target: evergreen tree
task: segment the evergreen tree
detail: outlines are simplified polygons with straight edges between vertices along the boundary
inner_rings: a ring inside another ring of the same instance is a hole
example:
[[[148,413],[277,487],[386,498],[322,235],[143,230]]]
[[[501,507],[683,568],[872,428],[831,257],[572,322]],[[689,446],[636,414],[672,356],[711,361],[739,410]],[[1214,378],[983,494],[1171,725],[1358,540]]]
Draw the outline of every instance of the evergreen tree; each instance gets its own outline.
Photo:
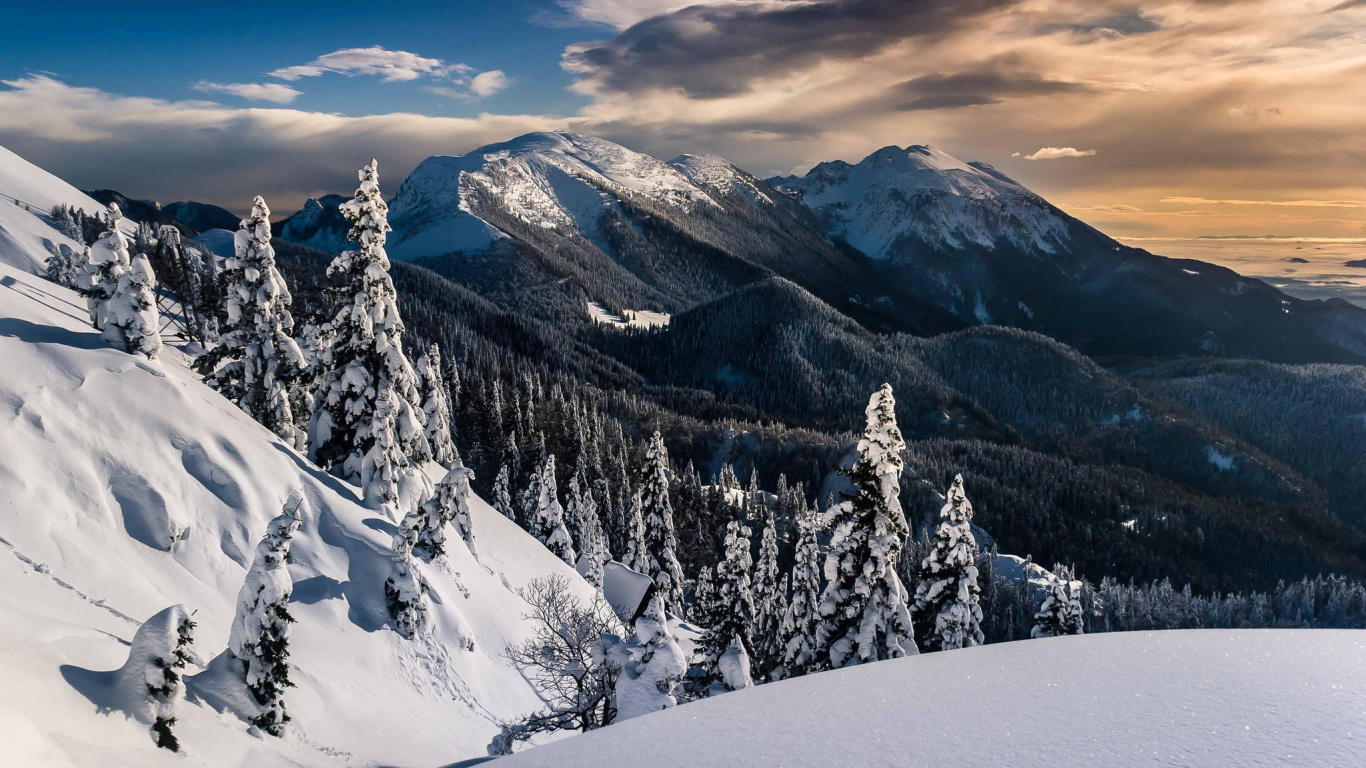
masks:
[[[607,551],[596,504],[591,493],[582,492],[587,469],[581,460],[577,471],[570,478],[566,514],[572,540],[577,543],[580,549],[579,565],[586,580],[600,589],[603,585],[603,565],[610,557]]]
[[[773,506],[760,502],[764,512],[764,525],[760,533],[760,546],[754,574],[754,618],[752,634],[752,655],[758,675],[764,679],[770,679],[775,668],[783,662],[783,652],[781,626],[786,605],[784,591],[780,589],[778,562],[778,541]]]
[[[715,614],[716,588],[713,567],[705,566],[700,569],[694,588],[693,602],[689,614],[693,622],[701,626],[710,626],[713,622],[713,618]]]
[[[818,540],[819,517],[816,509],[804,510],[798,522],[798,534],[791,577],[791,598],[783,617],[780,636],[782,641],[782,674],[786,677],[796,677],[820,670],[820,659],[818,653],[818,627],[820,623],[819,605],[821,581]]]
[[[512,502],[510,483],[511,471],[508,464],[503,464],[499,470],[492,489],[492,507],[508,519],[516,522],[517,518]]]
[[[896,571],[897,558],[909,531],[899,500],[899,478],[903,465],[904,442],[895,420],[895,403],[890,386],[885,384],[871,396],[866,412],[867,426],[858,445],[859,459],[845,473],[855,490],[829,512],[834,519],[829,552],[824,567],[827,583],[821,599],[817,644],[823,656],[820,663],[836,668],[917,653],[904,588]]]
[[[116,673],[117,687],[136,703],[132,713],[136,719],[148,725],[158,747],[179,752],[179,742],[172,730],[176,720],[176,713],[184,692],[183,671],[189,663],[197,660],[191,648],[195,624],[182,606],[176,605],[163,610],[142,624],[133,637],[127,661]]]
[[[415,369],[421,384],[421,396],[426,423],[425,428],[426,445],[430,450],[430,459],[448,469],[461,460],[453,439],[451,415],[452,411],[449,399],[449,393],[443,373],[441,352],[438,345],[432,344],[426,354],[419,358]]]
[[[750,573],[753,564],[750,552],[750,530],[739,521],[733,519],[728,523],[725,541],[725,556],[716,568],[710,606],[706,611],[710,624],[698,642],[699,665],[702,669],[704,684],[720,681],[728,688],[736,687],[727,681],[722,666],[723,657],[729,652],[733,655],[750,647],[750,631],[754,616],[753,594]],[[748,675],[748,657],[746,653],[745,666]]]
[[[648,564],[647,574],[651,576],[665,603],[681,613],[683,609],[683,574],[676,555],[677,545],[669,493],[669,460],[660,431],[655,431],[647,447],[639,485],[640,513],[643,521]]]
[[[294,321],[291,312],[292,296],[276,265],[274,249],[271,244],[270,212],[262,197],[256,196],[249,216],[243,220],[234,238],[234,255],[225,260],[221,278],[223,289],[219,345],[195,362],[207,383],[272,432],[298,449],[304,449],[305,436],[294,411],[306,364],[304,353],[293,337]]]
[[[415,511],[407,515],[401,522],[393,537],[392,554],[392,570],[384,585],[386,602],[395,630],[406,639],[412,639],[420,634],[426,627],[429,605],[426,595],[429,588],[420,573],[413,552],[422,524],[422,512]]]
[[[564,521],[564,510],[559,500],[555,475],[555,457],[547,452],[537,468],[532,473],[525,497],[528,501],[526,512],[530,533],[540,541],[554,554],[572,567],[576,562],[574,547]]]
[[[47,278],[51,281],[59,285],[70,288],[77,288],[85,272],[83,265],[89,261],[88,255],[83,254],[79,255],[69,246],[63,243],[57,246],[55,251],[49,255],[45,270]]]
[[[397,431],[396,414],[393,397],[386,392],[376,399],[370,418],[369,432],[372,442],[360,465],[360,482],[366,503],[376,509],[386,509],[398,503],[403,478],[413,478],[419,482],[426,481],[426,476],[412,469],[406,456],[402,450]],[[422,494],[422,498],[426,498],[431,494]]]
[[[386,422],[375,416],[380,401],[388,399],[396,451],[409,459],[431,453],[423,431],[425,426],[416,373],[400,345],[404,326],[399,314],[384,245],[388,231],[387,207],[379,191],[377,163],[373,160],[359,172],[360,184],[353,198],[340,206],[341,213],[353,224],[347,237],[358,244],[360,250],[348,250],[336,257],[328,267],[328,276],[338,276],[344,281],[343,300],[331,322],[337,340],[325,352],[324,369],[309,430],[310,454],[317,464],[354,481],[361,480],[362,465],[370,457],[381,458],[372,451],[378,438],[373,427]],[[385,495],[367,490],[367,498]]]
[[[921,631],[921,642],[929,650],[945,650],[982,645],[980,593],[976,563],[976,543],[971,530],[972,507],[965,494],[962,475],[958,474],[946,496],[946,502],[940,513],[941,520],[934,537],[934,548],[920,563],[916,593],[912,609],[913,617],[925,631]]]
[[[641,510],[641,502],[639,492],[634,492],[627,503],[622,556],[620,561],[629,568],[648,575],[650,571],[649,553]]]
[[[1031,638],[1040,638],[1067,635],[1079,635],[1084,633],[1084,613],[1080,598],[1080,587],[1071,568],[1060,565],[1056,565],[1043,601],[1034,617],[1034,622],[1031,634]]]
[[[684,653],[669,629],[662,595],[656,592],[643,613],[634,623],[634,641],[629,647],[616,683],[615,690],[618,721],[672,707],[678,703],[675,692],[687,669]]]
[[[113,295],[107,303],[106,320],[101,337],[117,345],[130,354],[142,354],[151,359],[157,358],[163,346],[160,336],[160,319],[156,299],[157,282],[150,263],[145,253],[139,252],[132,258],[128,268],[122,272]]]
[[[262,540],[257,546],[254,560],[238,597],[236,613],[230,632],[229,653],[240,665],[246,685],[257,707],[251,722],[269,734],[279,736],[290,719],[285,707],[284,690],[293,685],[289,677],[289,624],[295,621],[287,610],[293,584],[286,566],[292,537],[300,523],[297,504],[271,521]]]
[[[435,494],[420,506],[421,513],[416,524],[416,536],[413,547],[419,555],[429,561],[438,560],[445,555],[446,540],[445,529],[446,524],[453,525],[460,534],[470,552],[477,557],[477,553],[469,508],[470,488],[473,472],[464,466],[456,465],[435,485]]]
[[[98,330],[104,331],[109,321],[110,303],[116,292],[123,274],[131,268],[131,258],[127,241],[120,229],[122,214],[117,204],[110,203],[106,212],[103,230],[95,244],[88,252],[88,261],[82,291],[86,298],[92,324]]]

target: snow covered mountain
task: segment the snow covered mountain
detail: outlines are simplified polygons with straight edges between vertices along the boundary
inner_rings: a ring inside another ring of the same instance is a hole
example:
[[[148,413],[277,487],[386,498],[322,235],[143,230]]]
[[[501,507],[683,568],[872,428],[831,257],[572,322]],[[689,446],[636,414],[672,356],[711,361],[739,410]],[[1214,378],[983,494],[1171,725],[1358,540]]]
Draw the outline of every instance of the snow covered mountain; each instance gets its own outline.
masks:
[[[340,213],[339,206],[346,199],[340,195],[333,194],[307,200],[301,210],[271,226],[276,236],[294,243],[336,255],[349,247],[347,236],[349,225]]]
[[[179,351],[168,347],[156,362],[108,348],[87,322],[84,298],[31,274],[61,237],[36,214],[8,203],[0,206],[0,474],[0,673],[0,732],[5,733],[2,763],[39,766],[178,766],[187,758],[155,747],[144,724],[125,716],[105,673],[122,665],[141,622],[177,603],[194,614],[196,651],[206,664],[225,651],[239,588],[267,523],[291,497],[302,498],[303,525],[292,546],[291,657],[295,687],[286,692],[294,732],[281,739],[252,735],[246,722],[227,711],[216,672],[190,668],[176,732],[190,759],[204,765],[440,764],[483,754],[499,720],[538,709],[540,700],[502,652],[527,634],[515,590],[538,576],[563,573],[584,598],[592,588],[517,526],[476,499],[472,505],[478,558],[456,538],[448,564],[422,567],[431,589],[433,635],[429,640],[405,641],[390,628],[383,589],[391,564],[391,523],[360,504],[355,489],[320,471],[199,380]],[[0,190],[42,206],[62,202],[95,210],[91,200],[42,171],[4,152],[0,157]]]
[[[777,682],[654,714],[505,758],[508,768],[601,765],[601,755],[630,755],[635,764],[657,766],[702,765],[809,768],[831,766],[956,765],[1043,768],[1054,766],[1251,765],[1267,763],[1294,767],[1347,766],[1360,762],[1359,713],[1366,704],[1366,640],[1360,632],[1317,630],[1188,630],[1049,638],[923,655]]]

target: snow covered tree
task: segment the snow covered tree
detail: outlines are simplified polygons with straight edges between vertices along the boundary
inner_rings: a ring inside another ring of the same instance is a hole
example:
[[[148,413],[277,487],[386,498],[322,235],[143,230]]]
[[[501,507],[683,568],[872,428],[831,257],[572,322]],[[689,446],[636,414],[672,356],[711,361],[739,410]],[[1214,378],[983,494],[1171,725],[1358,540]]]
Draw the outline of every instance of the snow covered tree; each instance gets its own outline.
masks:
[[[294,410],[307,363],[303,351],[293,337],[292,296],[277,267],[271,242],[270,211],[262,197],[254,197],[251,213],[244,219],[234,237],[234,255],[224,260],[220,283],[223,287],[219,344],[196,361],[196,367],[205,377],[205,383],[218,391],[262,425],[297,449],[304,449],[305,438]]]
[[[45,269],[46,275],[49,280],[59,285],[70,288],[77,288],[85,272],[84,265],[89,262],[88,254],[83,253],[89,249],[84,249],[82,254],[77,254],[70,246],[63,243],[56,246],[55,252],[51,253],[48,258]]]
[[[656,591],[643,614],[634,622],[634,641],[627,649],[627,655],[615,684],[617,719],[622,720],[675,706],[678,702],[674,693],[687,670],[687,663],[681,648],[669,629],[662,596]]]
[[[813,507],[803,512],[798,522],[798,534],[791,577],[791,598],[783,617],[780,635],[782,642],[782,677],[801,676],[820,669],[817,645],[817,629],[820,622],[819,608],[821,579],[817,533],[819,526],[819,516]]]
[[[547,452],[532,473],[525,496],[528,502],[526,513],[530,533],[540,541],[554,554],[572,567],[576,562],[574,548],[564,521],[564,510],[559,500],[555,474],[555,457]]]
[[[119,695],[134,718],[148,725],[158,747],[179,752],[179,742],[172,730],[176,720],[176,712],[184,691],[183,672],[188,664],[197,660],[191,648],[195,624],[182,606],[176,605],[165,609],[150,618],[139,627],[132,640],[127,661],[114,675]]]
[[[163,348],[160,336],[160,321],[156,298],[157,282],[150,262],[143,251],[132,257],[129,265],[120,276],[115,291],[106,304],[106,317],[102,335],[104,339],[116,344],[131,354],[141,354],[155,360]]]
[[[625,527],[623,533],[623,550],[620,560],[622,564],[633,570],[646,574],[650,572],[649,552],[641,509],[641,499],[638,491],[625,501]]]
[[[420,573],[413,552],[423,521],[422,511],[414,511],[404,517],[394,535],[392,547],[392,570],[384,585],[386,602],[395,630],[406,639],[413,639],[425,629],[429,607],[427,596],[428,587]]]
[[[404,326],[400,318],[384,246],[388,231],[387,207],[379,191],[377,163],[373,160],[359,172],[360,184],[353,198],[340,206],[341,213],[353,224],[347,237],[358,244],[360,250],[349,250],[336,257],[328,267],[328,275],[341,277],[345,285],[341,292],[344,298],[330,324],[337,337],[325,353],[324,366],[309,431],[310,454],[318,465],[358,482],[378,438],[373,428],[384,421],[375,416],[380,401],[388,399],[395,443],[384,454],[396,451],[409,459],[431,454],[424,432],[425,423],[417,376],[401,345]],[[367,497],[381,495],[367,491]]]
[[[447,472],[435,487],[435,493],[421,505],[413,548],[421,556],[429,561],[434,561],[444,557],[446,549],[445,525],[453,525],[472,554],[477,554],[469,507],[470,485],[474,475],[472,470],[458,464]]]
[[[426,478],[411,469],[407,456],[403,453],[397,433],[395,404],[391,394],[384,393],[374,401],[368,431],[372,438],[371,444],[360,465],[360,482],[365,500],[372,508],[380,509],[395,505],[399,498],[403,477]]]
[[[1034,622],[1031,634],[1031,638],[1041,638],[1065,635],[1079,635],[1084,633],[1084,613],[1081,603],[1079,583],[1075,581],[1075,575],[1072,569],[1061,565],[1056,565],[1043,601],[1034,617]]]
[[[702,566],[694,586],[693,603],[689,614],[692,621],[700,626],[710,626],[715,612],[715,599],[716,591],[714,573],[712,566]]]
[[[288,508],[269,523],[266,534],[256,548],[254,560],[238,597],[236,612],[230,631],[229,653],[240,665],[246,685],[258,708],[250,722],[269,734],[279,736],[290,719],[285,707],[284,690],[293,685],[289,677],[289,625],[294,621],[287,608],[293,585],[287,566],[291,540],[300,523],[297,503],[292,510]]]
[[[684,607],[682,599],[683,573],[676,555],[677,545],[669,494],[669,462],[667,452],[660,432],[655,430],[648,444],[639,484],[639,509],[643,524],[649,570],[643,571],[653,578],[656,588],[663,597],[666,605],[681,613]]]
[[[449,468],[461,460],[453,439],[449,391],[443,374],[441,353],[438,344],[431,344],[427,353],[420,357],[415,367],[420,383],[421,398],[425,421],[425,443],[430,452],[430,459],[444,467]]]
[[[770,679],[773,671],[782,662],[783,654],[781,631],[786,596],[780,588],[778,564],[778,545],[775,516],[772,505],[760,503],[764,510],[764,525],[760,533],[760,544],[753,582],[754,618],[751,637],[753,644],[751,649],[756,670],[761,678]]]
[[[724,558],[716,567],[710,608],[706,612],[710,624],[698,643],[698,663],[702,670],[704,686],[719,681],[727,688],[733,690],[739,661],[738,654],[744,653],[744,668],[747,677],[750,667],[747,650],[751,644],[749,639],[754,615],[753,595],[750,574],[753,563],[750,551],[750,530],[739,521],[732,519],[727,526]],[[722,670],[723,660],[729,654],[730,658],[723,663],[731,665],[729,670]]]
[[[86,298],[92,324],[98,330],[104,331],[109,319],[109,304],[116,292],[123,274],[132,266],[128,243],[120,228],[122,214],[116,203],[110,203],[106,212],[104,230],[88,253],[89,259],[85,267],[86,273],[81,289]]]
[[[516,522],[517,517],[515,513],[511,496],[511,470],[509,464],[503,464],[499,470],[492,488],[492,507],[508,519]]]
[[[905,444],[896,423],[894,399],[890,385],[885,384],[871,396],[866,412],[867,426],[858,445],[859,458],[845,473],[855,490],[829,512],[834,520],[829,550],[824,565],[826,584],[819,607],[818,647],[823,657],[820,662],[834,668],[915,654],[914,633],[906,602],[905,590],[896,571],[896,562],[909,530],[899,500],[899,481]]]
[[[58,203],[51,211],[49,216],[52,220],[54,228],[67,237],[79,244],[84,244],[81,226],[77,219],[77,214],[73,209],[64,204]]]
[[[591,494],[583,491],[586,472],[582,461],[577,472],[570,477],[567,500],[566,517],[572,539],[580,549],[579,568],[588,582],[598,588],[602,589],[604,574],[603,565],[610,557],[606,550],[606,545],[596,504]]]
[[[976,559],[976,543],[971,530],[972,507],[965,494],[962,476],[958,474],[946,494],[946,502],[940,513],[941,520],[934,537],[932,551],[919,564],[917,589],[912,609],[913,617],[927,632],[922,632],[921,641],[929,650],[946,650],[981,645],[984,638],[980,627],[982,616]]]

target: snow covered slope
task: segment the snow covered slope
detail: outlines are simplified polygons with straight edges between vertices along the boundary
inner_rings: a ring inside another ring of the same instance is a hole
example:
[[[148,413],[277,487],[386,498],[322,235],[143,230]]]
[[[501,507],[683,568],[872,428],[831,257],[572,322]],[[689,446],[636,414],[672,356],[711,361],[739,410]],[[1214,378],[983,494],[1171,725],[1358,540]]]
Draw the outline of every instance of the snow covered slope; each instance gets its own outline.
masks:
[[[931,654],[819,674],[745,690],[630,720],[605,729],[523,752],[505,760],[506,768],[601,765],[604,755],[629,755],[632,764],[654,766],[710,765],[741,766],[1009,766],[1019,768],[1070,766],[1301,766],[1308,768],[1359,766],[1366,739],[1366,632],[1319,630],[1186,630],[1051,638]]]
[[[431,765],[483,754],[498,719],[526,713],[540,704],[531,689],[501,655],[507,643],[523,639],[522,601],[511,591],[540,575],[572,572],[534,540],[481,502],[472,504],[479,561],[456,538],[449,566],[423,567],[432,589],[434,635],[431,642],[405,642],[389,626],[383,595],[393,524],[359,505],[354,489],[320,472],[197,379],[174,349],[154,363],[106,347],[85,321],[84,303],[76,295],[9,265],[15,253],[2,243],[5,264],[0,264],[0,680],[0,764],[56,766],[180,765],[185,759],[155,747],[144,725],[106,708],[98,673],[120,667],[138,624],[174,603],[195,612],[197,653],[207,662],[225,650],[235,600],[257,540],[291,494],[303,495],[304,523],[293,545],[293,677],[298,686],[287,693],[294,731],[283,739],[252,736],[240,718],[214,710],[194,695],[204,684],[191,676],[176,730],[193,763],[204,765]],[[571,576],[586,598],[589,585]]]
[[[81,245],[67,238],[49,227],[43,217],[57,204],[73,206],[94,215],[105,207],[55,176],[25,160],[4,147],[0,147],[0,261],[28,272],[40,272],[48,254],[63,244],[79,250]]]
[[[461,156],[433,156],[419,165],[403,184],[391,203],[390,214],[395,236],[389,254],[402,259],[436,256],[455,251],[482,251],[504,235],[475,214],[478,198],[495,198],[506,212],[530,226],[577,231],[595,242],[601,240],[597,219],[613,201],[612,193],[631,192],[687,208],[713,202],[674,168],[656,159],[601,139],[569,133],[530,133],[507,142],[490,145]]]

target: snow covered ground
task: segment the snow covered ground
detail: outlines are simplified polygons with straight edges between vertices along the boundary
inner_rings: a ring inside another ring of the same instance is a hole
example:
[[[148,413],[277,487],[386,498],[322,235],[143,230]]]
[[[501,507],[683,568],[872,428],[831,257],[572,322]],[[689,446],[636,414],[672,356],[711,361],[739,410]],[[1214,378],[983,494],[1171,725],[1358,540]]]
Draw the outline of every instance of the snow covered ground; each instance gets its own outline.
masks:
[[[293,494],[303,495],[303,525],[293,545],[293,687],[285,696],[294,721],[284,739],[255,736],[235,714],[216,711],[203,700],[206,680],[187,669],[188,698],[174,727],[191,764],[212,766],[437,765],[484,754],[498,721],[539,709],[540,699],[502,654],[507,645],[525,639],[524,603],[513,591],[540,575],[565,574],[584,599],[592,589],[522,530],[478,500],[471,503],[479,560],[455,536],[448,565],[421,566],[431,586],[433,640],[407,642],[391,629],[382,587],[389,570],[392,523],[360,505],[353,488],[323,473],[197,379],[175,348],[153,362],[107,347],[88,323],[84,299],[31,273],[46,257],[45,241],[60,237],[37,216],[17,207],[0,215],[0,487],[0,746],[0,766],[183,766],[188,758],[156,748],[147,728],[111,706],[104,673],[122,666],[138,624],[175,603],[195,613],[195,650],[207,663],[225,650],[238,590],[267,523]],[[53,192],[43,205],[78,193],[12,155],[0,157],[0,180],[14,188]]]
[[[1315,630],[1188,630],[1064,637],[1008,643],[889,661],[747,689],[620,723],[609,728],[529,750],[497,763],[502,768],[603,765],[606,756],[628,756],[631,765],[658,766],[1007,766],[1014,768],[1073,766],[1295,766],[1322,768],[1360,766],[1366,751],[1366,632]]]
[[[644,310],[624,310],[622,315],[613,314],[596,302],[588,302],[587,306],[591,319],[598,323],[620,328],[640,328],[645,329],[666,326],[671,322],[671,315],[667,313]]]

